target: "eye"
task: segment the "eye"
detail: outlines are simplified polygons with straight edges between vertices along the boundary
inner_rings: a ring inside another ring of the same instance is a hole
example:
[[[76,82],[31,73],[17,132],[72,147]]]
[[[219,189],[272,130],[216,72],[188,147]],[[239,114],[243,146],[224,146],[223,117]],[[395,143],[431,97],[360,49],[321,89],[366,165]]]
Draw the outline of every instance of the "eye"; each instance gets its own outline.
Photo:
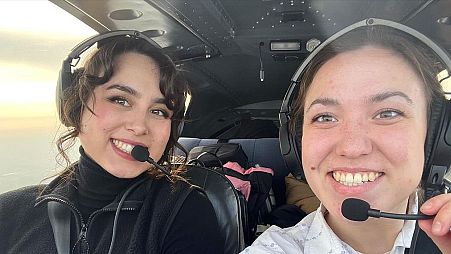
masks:
[[[377,113],[375,117],[375,119],[391,119],[399,117],[405,115],[401,111],[393,109],[383,109],[383,110]]]
[[[153,109],[149,111],[154,115],[159,118],[163,118],[165,119],[169,118],[169,114],[166,110],[158,109]]]
[[[312,120],[312,122],[324,123],[333,122],[337,122],[338,120],[333,116],[329,114],[322,114],[315,116]]]
[[[119,104],[123,106],[128,106],[126,107],[130,106],[129,102],[125,98],[118,96],[113,97],[109,98],[110,101],[114,103]]]

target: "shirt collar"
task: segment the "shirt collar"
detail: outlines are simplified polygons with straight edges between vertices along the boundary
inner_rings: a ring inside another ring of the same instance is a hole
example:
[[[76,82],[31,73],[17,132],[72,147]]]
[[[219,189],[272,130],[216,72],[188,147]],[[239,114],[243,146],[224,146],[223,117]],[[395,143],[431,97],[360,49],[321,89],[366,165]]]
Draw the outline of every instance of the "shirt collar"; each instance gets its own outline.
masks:
[[[326,208],[321,204],[317,210],[310,229],[305,240],[306,253],[311,253],[307,251],[311,249],[316,251],[320,250],[321,253],[336,253],[356,254],[360,253],[356,251],[350,246],[341,240],[331,229],[325,220],[325,216],[328,212]],[[393,248],[389,253],[403,253],[405,248],[410,248],[415,228],[415,221],[411,220],[406,220],[402,228],[395,241]],[[409,197],[408,213],[418,213],[418,194],[415,193]]]
[[[405,220],[404,225],[401,231],[398,235],[395,241],[394,248],[398,247],[409,248],[410,248],[412,239],[414,234],[416,222],[415,220]],[[409,198],[408,213],[418,213],[418,207],[419,209],[418,200],[418,193],[414,193],[416,194],[410,196]]]

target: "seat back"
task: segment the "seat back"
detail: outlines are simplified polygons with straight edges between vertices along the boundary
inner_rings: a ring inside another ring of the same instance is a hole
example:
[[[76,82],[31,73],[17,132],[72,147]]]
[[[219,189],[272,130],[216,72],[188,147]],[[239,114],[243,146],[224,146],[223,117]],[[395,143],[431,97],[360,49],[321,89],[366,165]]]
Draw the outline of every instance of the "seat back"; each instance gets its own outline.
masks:
[[[280,144],[278,138],[259,138],[257,139],[230,139],[228,143],[239,143],[248,157],[249,165],[259,164],[260,166],[273,169],[274,173],[272,180],[272,190],[274,194],[275,203],[274,206],[278,206],[286,203],[286,199],[285,194],[286,190],[285,181],[285,176],[289,175],[289,170],[284,162],[283,157],[280,151]]]
[[[274,194],[275,206],[286,204],[286,200],[285,193],[286,189],[285,184],[285,176],[289,175],[289,170],[285,163],[280,150],[279,138],[257,138],[255,139],[231,139],[226,142],[231,143],[240,143],[249,160],[249,165],[253,165],[258,164],[263,167],[267,167],[273,169],[274,175],[272,183],[272,187]],[[218,139],[207,139],[184,137],[180,137],[178,141],[188,152],[194,147],[199,146],[218,143]],[[176,155],[184,155],[180,150],[176,149]]]
[[[225,241],[225,254],[232,254],[239,253],[245,246],[243,228],[243,220],[246,216],[246,209],[244,199],[240,197],[233,185],[225,176],[215,171],[210,169],[192,165],[187,165],[186,179],[191,183],[200,187],[205,191],[215,210],[218,220],[221,234],[222,234]]]
[[[214,144],[218,143],[218,139],[204,139],[198,138],[184,137],[180,137],[178,140],[178,141],[185,149],[188,153],[192,148],[199,146],[202,146],[207,145]],[[175,155],[178,156],[176,155],[186,156],[180,149],[176,148],[175,151]]]

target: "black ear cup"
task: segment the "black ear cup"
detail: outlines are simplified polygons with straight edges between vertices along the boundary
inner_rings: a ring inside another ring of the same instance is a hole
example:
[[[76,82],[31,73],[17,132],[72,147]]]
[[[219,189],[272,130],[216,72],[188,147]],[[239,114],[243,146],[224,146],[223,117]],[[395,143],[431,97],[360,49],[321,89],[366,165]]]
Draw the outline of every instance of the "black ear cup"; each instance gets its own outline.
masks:
[[[443,123],[446,103],[442,100],[434,100],[431,105],[429,112],[428,127],[426,139],[425,144],[425,160],[424,167],[427,169],[431,167],[434,156],[434,153],[437,147],[439,140],[438,135],[440,131],[443,127]],[[427,178],[429,172],[426,170],[423,173],[423,179]]]
[[[297,85],[295,81],[293,81],[290,86],[291,89],[288,90],[282,103],[281,110],[279,113],[279,120],[280,124],[279,131],[279,137],[280,149],[287,167],[294,176],[298,178],[305,178],[302,166],[300,155],[300,148],[299,138],[296,133],[291,132],[291,124],[294,120],[293,114],[291,108],[294,95],[293,95],[297,89]]]
[[[300,140],[298,135],[290,130],[290,123],[288,119],[284,116],[285,120],[280,120],[286,122],[286,124],[281,124],[279,129],[279,133],[280,149],[283,156],[286,164],[289,169],[293,175],[297,178],[305,178],[302,166],[300,154]],[[281,116],[278,117],[281,118]]]
[[[294,124],[293,128],[292,128],[294,132],[292,135],[293,143],[297,149],[296,148],[295,154],[296,152],[296,159],[300,169],[302,169],[303,170],[298,173],[300,174],[295,174],[294,176],[299,179],[305,179],[305,175],[304,173],[302,160],[301,153],[301,149],[302,145],[301,141],[302,137],[302,133],[303,119],[299,118],[295,119],[294,120]]]
[[[425,198],[426,200],[442,192],[445,174],[450,170],[451,162],[451,101],[447,100],[435,101],[431,109],[431,113],[428,126],[428,131],[425,146],[425,164],[423,174],[423,180],[425,192]]]
[[[60,120],[62,124],[69,128],[71,125],[68,120],[64,113],[64,104],[66,100],[64,93],[73,81],[71,69],[70,64],[68,65],[65,60],[59,73],[59,77],[57,82],[56,93],[56,102],[57,112]]]
[[[73,85],[74,81],[74,71],[73,69],[79,61],[81,54],[90,48],[95,44],[99,42],[104,42],[104,41],[113,37],[129,37],[146,40],[150,44],[154,47],[159,48],[161,47],[153,41],[142,33],[138,31],[132,30],[117,30],[96,35],[89,38],[83,41],[73,48],[66,59],[63,62],[59,74],[56,90],[56,103],[58,115],[61,123],[68,127],[71,127],[71,121],[66,117],[70,117],[75,112],[70,112],[66,115],[64,112],[64,105],[68,99],[64,97],[66,92],[67,94],[67,89]]]
[[[302,119],[298,119],[293,130],[290,129],[290,121],[297,121],[293,117],[292,103],[295,99],[296,95],[294,91],[298,89],[300,81],[311,61],[324,47],[343,35],[357,28],[361,27],[379,25],[390,27],[399,30],[408,34],[422,42],[430,48],[442,62],[449,72],[451,71],[451,60],[448,53],[427,37],[413,29],[398,23],[386,20],[371,18],[356,23],[347,27],[336,33],[321,44],[310,54],[298,68],[292,78],[290,84],[282,102],[279,114],[280,127],[279,136],[281,151],[287,166],[294,175],[304,178],[304,173],[302,165],[301,155]],[[435,98],[431,106],[428,127],[428,131],[425,146],[425,161],[422,179],[426,184],[430,181],[436,181],[440,183],[439,176],[443,176],[444,172],[435,173],[438,171],[431,172],[431,168],[438,166],[441,171],[450,169],[451,161],[451,102],[442,98]]]

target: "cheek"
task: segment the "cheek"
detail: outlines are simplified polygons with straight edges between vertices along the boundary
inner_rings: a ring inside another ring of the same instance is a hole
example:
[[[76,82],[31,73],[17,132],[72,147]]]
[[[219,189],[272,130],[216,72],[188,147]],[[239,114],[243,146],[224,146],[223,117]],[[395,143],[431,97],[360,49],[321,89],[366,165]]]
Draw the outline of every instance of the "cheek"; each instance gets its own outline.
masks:
[[[414,130],[411,128],[398,128],[391,131],[386,131],[377,135],[380,137],[375,139],[378,148],[389,161],[396,167],[405,171],[406,174],[410,175],[412,179],[420,177],[422,173],[424,160],[424,153],[425,131],[418,129]]]
[[[156,147],[153,148],[160,154],[160,157],[164,151],[169,140],[169,139],[171,132],[171,124],[170,122],[168,123],[154,124],[152,133],[151,137]]]
[[[410,157],[409,154],[413,152],[412,148],[413,144],[411,144],[412,140],[404,133],[397,131],[392,132],[386,132],[382,134],[379,134],[375,141],[379,149],[384,155],[390,159],[390,161],[398,162],[406,161]]]
[[[94,116],[90,111],[86,109],[84,112],[83,118],[83,122],[84,126],[88,128],[88,129],[95,128],[98,130],[108,130],[114,127],[114,122],[120,122],[121,117],[116,113],[112,113],[111,110],[112,111],[108,106],[103,103],[97,103],[93,110],[95,114]]]
[[[171,123],[167,124],[166,124],[164,128],[162,128],[162,131],[161,136],[162,142],[167,143],[170,137],[171,133]]]
[[[405,160],[409,158],[416,157],[424,157],[424,146],[426,131],[421,128],[410,128],[407,126],[404,127],[400,126],[399,128],[395,128],[381,131],[376,138],[384,147],[386,154],[391,154],[394,158],[396,154],[399,160]]]
[[[317,133],[317,131],[313,130],[304,130],[302,138],[301,145],[302,160],[303,166],[306,171],[313,170],[317,169],[322,160],[324,160],[328,154],[332,151],[333,143],[333,139],[328,136],[326,132]]]

